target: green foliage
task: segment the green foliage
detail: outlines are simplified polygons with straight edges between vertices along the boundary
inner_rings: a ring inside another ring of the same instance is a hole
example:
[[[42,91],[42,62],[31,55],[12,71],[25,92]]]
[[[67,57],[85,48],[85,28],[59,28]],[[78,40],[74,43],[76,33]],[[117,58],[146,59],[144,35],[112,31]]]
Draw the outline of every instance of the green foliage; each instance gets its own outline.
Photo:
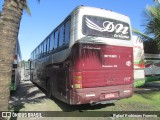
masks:
[[[152,54],[159,54],[160,49],[159,51],[158,41],[156,40],[151,40],[149,41],[144,41],[144,49],[145,53]]]
[[[132,29],[134,33],[140,37],[141,37],[141,38],[144,42],[144,49],[145,53],[156,54],[160,53],[160,26],[159,28],[160,24],[160,4],[159,0],[156,0],[155,3],[155,5],[151,6],[147,6],[144,12],[144,20],[142,25],[144,28],[144,33],[143,33],[138,30],[133,28],[134,29]]]
[[[13,1],[18,5],[16,6],[22,5],[24,10],[26,10],[29,15],[31,15],[31,12],[29,7],[28,4],[27,0],[10,0]],[[41,0],[37,0],[38,4],[40,1]]]
[[[145,17],[144,24],[145,29],[144,29],[146,34],[149,35],[155,36],[154,37],[154,39],[156,39],[160,37],[160,26],[159,28],[160,24],[160,3],[158,3],[153,6],[147,6],[145,11],[144,13]]]
[[[160,0],[152,0],[156,3],[159,3],[160,1]]]

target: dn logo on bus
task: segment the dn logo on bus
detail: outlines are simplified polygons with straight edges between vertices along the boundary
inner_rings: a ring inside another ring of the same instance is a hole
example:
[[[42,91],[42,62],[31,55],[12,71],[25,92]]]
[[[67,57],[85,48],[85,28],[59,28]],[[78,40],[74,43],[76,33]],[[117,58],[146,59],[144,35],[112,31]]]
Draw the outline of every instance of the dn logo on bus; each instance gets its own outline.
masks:
[[[129,28],[128,27],[124,27],[123,24],[114,24],[114,22],[108,21],[104,21],[103,23],[103,27],[102,28],[97,25],[87,18],[86,19],[86,24],[89,28],[102,32],[106,32],[104,31],[110,32],[114,32],[114,30],[116,34],[117,33],[128,34],[128,30]]]
[[[130,35],[129,24],[128,24],[124,22],[111,19],[107,18],[98,17],[92,16],[85,16],[83,20],[84,21],[84,25],[82,26],[87,26],[83,28],[83,33],[86,33],[88,35],[92,35],[96,36],[105,37],[121,39],[130,39]]]

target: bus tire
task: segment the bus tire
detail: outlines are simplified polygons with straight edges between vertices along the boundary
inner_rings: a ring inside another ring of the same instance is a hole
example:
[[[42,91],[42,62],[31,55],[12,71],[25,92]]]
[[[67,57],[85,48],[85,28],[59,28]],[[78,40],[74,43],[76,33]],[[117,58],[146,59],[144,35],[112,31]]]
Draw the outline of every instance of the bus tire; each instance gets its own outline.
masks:
[[[50,99],[52,95],[51,86],[49,80],[47,82],[47,87],[46,90],[48,99],[49,97]]]

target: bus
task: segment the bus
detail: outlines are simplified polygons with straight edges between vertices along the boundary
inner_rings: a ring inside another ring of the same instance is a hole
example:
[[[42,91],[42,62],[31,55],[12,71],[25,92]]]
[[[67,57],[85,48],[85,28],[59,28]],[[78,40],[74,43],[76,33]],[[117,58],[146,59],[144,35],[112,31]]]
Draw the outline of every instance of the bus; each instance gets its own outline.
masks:
[[[79,6],[72,11],[64,20],[64,21],[57,26],[33,51],[30,58],[31,64],[31,81],[46,90],[47,96],[49,97],[53,96],[61,101],[71,105],[86,104],[105,104],[112,103],[119,99],[131,97],[133,94],[134,89],[133,80],[133,46],[130,20],[127,16],[108,10],[104,9],[85,6]]]
[[[145,69],[145,66],[144,53],[143,40],[142,42],[141,38],[135,35],[132,35],[133,43],[133,48],[134,64],[134,87],[136,87],[143,86],[145,83],[145,71],[144,73]]]
[[[13,61],[12,71],[11,80],[10,91],[15,91],[17,88],[20,82],[21,78],[21,58],[22,60],[21,52],[20,48],[19,41],[17,40],[15,48],[15,51],[13,57],[14,60]]]
[[[21,80],[25,80],[24,81],[30,80],[30,61],[22,61],[21,74]]]
[[[145,70],[146,82],[159,81],[160,81],[160,54],[147,54],[147,53],[143,56],[145,56]]]

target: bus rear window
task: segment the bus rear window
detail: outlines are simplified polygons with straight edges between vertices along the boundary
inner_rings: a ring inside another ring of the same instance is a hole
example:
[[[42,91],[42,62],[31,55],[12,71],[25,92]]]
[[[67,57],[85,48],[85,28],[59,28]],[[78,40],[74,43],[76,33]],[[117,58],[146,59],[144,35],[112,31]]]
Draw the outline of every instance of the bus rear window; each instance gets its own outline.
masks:
[[[117,39],[130,40],[130,29],[129,24],[124,22],[108,18],[93,16],[84,15],[83,17],[83,21],[82,32],[84,35],[93,36],[101,37],[112,38]]]

